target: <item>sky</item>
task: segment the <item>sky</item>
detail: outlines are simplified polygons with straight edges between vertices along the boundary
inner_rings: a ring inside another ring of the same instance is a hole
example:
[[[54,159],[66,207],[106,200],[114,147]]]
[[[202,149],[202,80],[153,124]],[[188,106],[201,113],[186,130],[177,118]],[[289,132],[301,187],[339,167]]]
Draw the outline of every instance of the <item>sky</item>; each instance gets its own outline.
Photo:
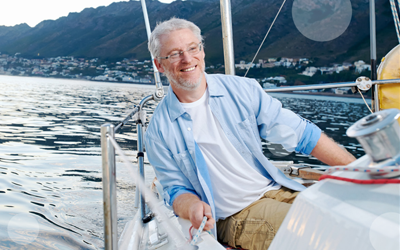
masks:
[[[71,12],[80,12],[84,9],[90,7],[95,8],[101,6],[107,6],[114,2],[125,2],[129,0],[0,0],[0,26],[12,26],[23,23],[27,23],[30,27],[34,27],[43,20],[55,20],[63,16],[67,16]],[[174,0],[159,0],[160,2],[169,3]]]

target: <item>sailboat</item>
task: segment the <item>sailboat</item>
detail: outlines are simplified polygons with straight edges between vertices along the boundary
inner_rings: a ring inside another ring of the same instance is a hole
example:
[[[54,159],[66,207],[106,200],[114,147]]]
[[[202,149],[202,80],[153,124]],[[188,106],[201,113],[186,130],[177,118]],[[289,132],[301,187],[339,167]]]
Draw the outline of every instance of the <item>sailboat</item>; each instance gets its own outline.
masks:
[[[268,91],[286,91],[350,86],[365,90],[372,87],[374,91],[374,113],[358,121],[347,131],[347,135],[358,139],[367,154],[349,165],[332,167],[321,173],[303,165],[288,163],[276,163],[277,167],[290,176],[309,176],[314,173],[319,181],[308,188],[297,197],[269,249],[399,249],[400,207],[400,105],[399,101],[400,85],[400,45],[393,49],[379,66],[378,75],[375,74],[376,56],[373,29],[371,34],[371,54],[372,74],[370,78],[363,78],[352,83],[325,84],[302,87],[273,89]],[[155,180],[152,185],[152,191],[148,189],[143,181],[144,165],[143,129],[146,119],[143,107],[150,100],[161,100],[165,94],[155,66],[156,91],[143,99],[137,107],[118,125],[104,124],[101,128],[102,139],[103,185],[105,232],[105,249],[226,249],[210,232],[202,231],[202,226],[197,230],[192,230],[190,222],[177,217],[163,202],[161,184]],[[127,224],[120,238],[117,236],[115,159],[116,151],[132,172],[132,177],[137,185],[136,203],[139,209],[134,219]],[[114,133],[131,119],[136,122],[138,134],[138,156],[139,174],[134,172],[134,168],[114,139]],[[221,11],[223,31],[225,66],[226,74],[234,74],[234,66],[230,0],[221,0]],[[150,31],[145,2],[141,0],[148,36]],[[374,13],[374,1],[370,1],[371,13]],[[371,27],[374,27],[374,15],[371,15]]]

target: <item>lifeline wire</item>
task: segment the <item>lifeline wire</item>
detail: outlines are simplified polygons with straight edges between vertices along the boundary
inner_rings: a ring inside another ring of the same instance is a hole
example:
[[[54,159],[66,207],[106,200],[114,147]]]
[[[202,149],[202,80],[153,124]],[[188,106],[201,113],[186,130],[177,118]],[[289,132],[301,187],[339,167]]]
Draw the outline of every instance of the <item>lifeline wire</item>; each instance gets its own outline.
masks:
[[[250,63],[248,68],[244,76],[245,78],[247,74],[248,73],[250,68],[258,54],[261,48],[269,33],[275,22],[281,11],[281,10],[283,7],[286,1],[287,0],[284,0],[281,6],[272,23],[263,40],[254,57],[251,63]]]

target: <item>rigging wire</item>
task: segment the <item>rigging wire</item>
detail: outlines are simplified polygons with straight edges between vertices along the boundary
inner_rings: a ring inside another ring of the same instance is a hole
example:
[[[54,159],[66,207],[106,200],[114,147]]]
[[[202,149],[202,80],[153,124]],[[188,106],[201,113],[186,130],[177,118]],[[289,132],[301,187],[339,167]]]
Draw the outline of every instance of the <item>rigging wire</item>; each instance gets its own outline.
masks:
[[[247,74],[248,73],[250,68],[258,54],[269,33],[275,22],[281,11],[281,10],[283,7],[286,1],[287,0],[284,0],[280,8],[267,32],[264,38],[255,55],[253,59],[249,65],[247,70],[244,76],[245,78]]]
[[[399,17],[397,11],[396,5],[394,0],[390,0],[391,9],[395,26],[396,31],[399,43],[400,43],[400,24]],[[400,9],[400,0],[398,0],[398,5]]]

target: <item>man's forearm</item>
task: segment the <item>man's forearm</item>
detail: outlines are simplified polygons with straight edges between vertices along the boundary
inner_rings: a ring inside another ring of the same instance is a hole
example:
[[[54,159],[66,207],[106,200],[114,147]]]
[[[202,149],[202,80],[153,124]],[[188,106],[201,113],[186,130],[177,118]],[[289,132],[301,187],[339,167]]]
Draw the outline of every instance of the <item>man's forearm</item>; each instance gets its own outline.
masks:
[[[331,166],[342,165],[346,165],[352,162],[356,159],[355,157],[345,150],[339,147],[339,145],[335,143],[332,139],[328,138],[324,133],[322,133],[320,138],[317,143],[317,144],[313,150],[312,149],[311,155],[312,155],[321,161]]]

